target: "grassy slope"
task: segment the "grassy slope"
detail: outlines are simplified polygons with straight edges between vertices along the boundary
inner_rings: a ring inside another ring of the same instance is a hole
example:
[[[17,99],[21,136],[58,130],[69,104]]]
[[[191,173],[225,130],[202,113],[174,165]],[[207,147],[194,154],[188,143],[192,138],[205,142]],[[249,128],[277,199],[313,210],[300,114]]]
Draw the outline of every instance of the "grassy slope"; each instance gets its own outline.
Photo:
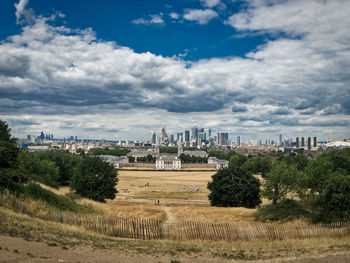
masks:
[[[126,255],[151,255],[158,256],[167,255],[183,257],[197,257],[229,259],[245,259],[249,260],[258,259],[265,259],[308,256],[326,254],[344,253],[350,251],[350,237],[297,240],[275,241],[269,242],[263,241],[245,242],[247,241],[229,242],[218,242],[188,241],[184,242],[161,240],[138,240],[115,238],[97,234],[86,230],[80,227],[70,226],[58,223],[50,222],[30,217],[26,215],[16,213],[0,206],[0,234],[23,238],[30,241],[37,241],[46,243],[49,245],[57,245],[69,248],[86,245],[102,249],[112,249]]]

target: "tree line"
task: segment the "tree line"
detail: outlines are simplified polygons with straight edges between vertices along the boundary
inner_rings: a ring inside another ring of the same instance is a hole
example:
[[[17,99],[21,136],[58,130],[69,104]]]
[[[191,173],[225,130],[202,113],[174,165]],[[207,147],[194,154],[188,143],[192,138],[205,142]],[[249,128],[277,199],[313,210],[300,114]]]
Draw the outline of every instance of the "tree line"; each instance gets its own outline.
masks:
[[[24,149],[17,149],[16,140],[10,136],[10,129],[5,121],[0,120],[0,190],[5,188],[11,191],[23,191],[22,183],[33,182],[38,182],[56,188],[60,186],[68,186],[78,194],[91,199],[99,201],[103,201],[108,198],[113,200],[117,191],[115,187],[118,181],[117,172],[114,166],[97,157],[89,155],[76,155],[67,153],[64,151],[53,151],[37,153],[31,153]],[[122,151],[119,149],[113,149],[116,151]]]
[[[350,220],[350,148],[342,150],[335,150],[321,155],[314,159],[310,160],[303,154],[291,154],[287,156],[279,154],[277,159],[273,159],[269,156],[255,156],[251,158],[237,154],[231,155],[228,168],[220,170],[212,177],[212,181],[207,184],[210,191],[209,198],[212,206],[241,206],[252,208],[261,205],[261,197],[271,200],[272,204],[260,207],[255,217],[260,220],[285,220],[302,218],[316,222],[330,222]],[[262,184],[253,174],[261,173],[264,178]]]

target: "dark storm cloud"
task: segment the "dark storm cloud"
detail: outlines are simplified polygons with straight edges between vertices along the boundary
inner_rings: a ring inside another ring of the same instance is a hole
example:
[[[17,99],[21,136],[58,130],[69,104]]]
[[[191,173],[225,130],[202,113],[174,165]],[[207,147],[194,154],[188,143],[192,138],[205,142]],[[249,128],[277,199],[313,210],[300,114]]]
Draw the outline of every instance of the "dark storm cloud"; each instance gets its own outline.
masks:
[[[236,105],[232,106],[232,112],[236,113],[239,112],[244,112],[248,111],[247,108],[248,107],[243,106]]]
[[[36,125],[40,124],[40,123],[34,120],[25,120],[13,119],[11,120],[10,118],[9,122],[11,126],[27,126]]]
[[[28,56],[22,55],[16,56],[18,55],[12,55],[14,56],[9,55],[2,53],[4,54],[0,54],[0,76],[11,77],[25,77],[29,69],[30,65],[30,60]]]

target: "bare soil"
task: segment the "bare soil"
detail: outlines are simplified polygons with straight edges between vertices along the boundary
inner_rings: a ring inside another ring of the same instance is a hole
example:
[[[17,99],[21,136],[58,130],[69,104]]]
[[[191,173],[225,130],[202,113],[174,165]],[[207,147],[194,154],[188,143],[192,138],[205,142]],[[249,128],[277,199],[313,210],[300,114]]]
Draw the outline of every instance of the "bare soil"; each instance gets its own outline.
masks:
[[[247,262],[239,260],[209,259],[198,257],[200,258],[183,258],[159,256],[161,257],[142,255],[128,256],[124,255],[117,251],[109,249],[101,249],[90,246],[63,247],[59,246],[53,242],[48,244],[46,243],[31,241],[27,241],[20,238],[6,236],[0,235],[0,262],[83,262],[110,263],[176,263],[208,263],[231,262]],[[310,263],[341,263],[350,262],[350,251],[349,253],[326,255],[321,255],[305,258],[281,258],[265,260],[249,261],[250,262],[287,262]]]

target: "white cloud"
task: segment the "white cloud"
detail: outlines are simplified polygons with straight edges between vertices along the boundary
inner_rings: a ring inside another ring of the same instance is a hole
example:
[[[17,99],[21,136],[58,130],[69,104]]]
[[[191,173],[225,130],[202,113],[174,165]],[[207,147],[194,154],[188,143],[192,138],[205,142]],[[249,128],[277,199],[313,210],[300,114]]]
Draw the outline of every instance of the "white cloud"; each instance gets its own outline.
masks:
[[[169,12],[169,16],[173,19],[177,19],[181,16],[179,14],[175,12],[171,12],[170,14]]]
[[[199,24],[206,24],[211,20],[214,18],[218,17],[218,15],[214,10],[210,9],[200,10],[202,9],[186,9],[184,14],[183,17],[187,20],[191,21],[195,21]]]
[[[35,15],[33,10],[31,9],[26,9],[27,4],[28,6],[29,0],[20,0],[19,2],[14,4],[15,8],[16,8],[16,12],[15,12],[17,24],[19,24],[25,22],[29,24],[33,24],[35,21]]]
[[[203,6],[210,8],[211,8],[218,5],[219,3],[220,5],[220,0],[200,0]]]
[[[133,20],[132,19],[132,23],[136,24],[151,25],[153,24],[158,25],[163,25],[164,23],[163,17],[162,19],[163,14],[161,13],[161,14],[157,15],[159,14],[150,15],[146,18],[140,18]]]
[[[256,4],[230,18],[230,24],[240,30],[282,32],[294,36],[270,40],[242,58],[235,57],[222,59],[215,58],[193,62],[185,62],[178,58],[169,58],[148,53],[136,53],[132,49],[98,39],[92,29],[79,30],[53,25],[49,19],[35,16],[35,23],[24,26],[21,33],[0,42],[0,118],[9,121],[15,134],[23,136],[27,133],[37,133],[42,130],[61,136],[76,134],[83,137],[104,137],[117,139],[140,138],[165,125],[170,132],[182,131],[196,125],[229,132],[238,135],[256,136],[260,134],[271,136],[278,134],[327,136],[330,129],[343,136],[349,136],[350,120],[350,43],[350,19],[344,14],[350,4],[346,1],[317,2],[283,1],[273,5],[263,5],[260,0],[260,5]],[[270,22],[269,14],[275,19],[275,23]]]

